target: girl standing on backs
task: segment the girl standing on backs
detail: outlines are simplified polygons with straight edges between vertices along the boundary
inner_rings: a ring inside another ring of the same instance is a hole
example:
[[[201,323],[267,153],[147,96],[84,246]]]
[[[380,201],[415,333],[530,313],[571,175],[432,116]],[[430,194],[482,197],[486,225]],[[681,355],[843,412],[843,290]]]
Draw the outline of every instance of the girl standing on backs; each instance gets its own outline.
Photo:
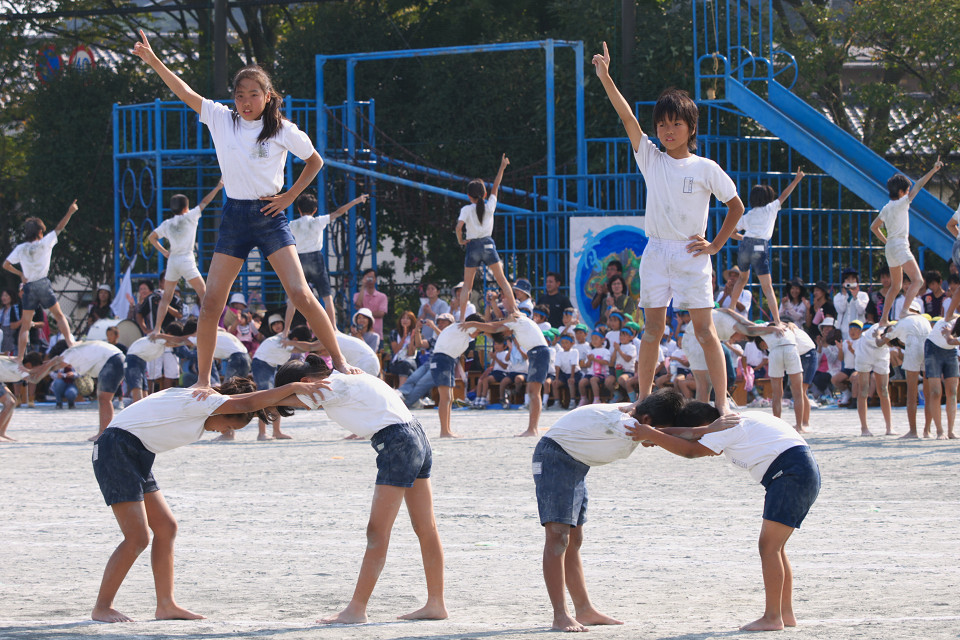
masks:
[[[463,283],[459,299],[455,302],[460,308],[460,318],[466,318],[466,308],[477,270],[482,264],[490,268],[503,293],[507,314],[516,312],[517,308],[510,284],[507,280],[492,236],[497,196],[505,168],[509,165],[509,159],[503,153],[500,166],[488,198],[484,182],[479,179],[472,180],[467,186],[467,194],[471,204],[462,207],[455,230],[459,244],[466,247],[465,268]]]
[[[274,90],[268,74],[256,64],[245,67],[233,77],[234,110],[202,97],[165,66],[152,50],[143,30],[133,52],[151,67],[178,98],[199,114],[201,122],[207,125],[216,149],[227,199],[223,208],[218,241],[210,265],[197,330],[197,355],[198,377],[195,387],[209,387],[218,322],[231,288],[250,251],[256,246],[265,255],[278,276],[288,297],[302,314],[330,354],[334,367],[341,372],[354,373],[359,371],[346,363],[338,347],[331,322],[307,284],[284,210],[289,207],[320,171],[324,162],[306,134],[281,115],[282,97]],[[288,191],[281,193],[286,157],[289,150],[304,161],[306,166]]]

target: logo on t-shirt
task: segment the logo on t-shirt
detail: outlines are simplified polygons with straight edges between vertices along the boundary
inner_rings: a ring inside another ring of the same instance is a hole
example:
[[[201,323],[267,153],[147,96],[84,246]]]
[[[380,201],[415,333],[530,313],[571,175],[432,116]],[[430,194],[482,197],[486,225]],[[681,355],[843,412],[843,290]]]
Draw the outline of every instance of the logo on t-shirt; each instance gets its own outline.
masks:
[[[251,155],[255,159],[264,159],[270,157],[270,142],[265,140],[257,143]]]
[[[694,177],[684,177],[683,193],[693,193]]]

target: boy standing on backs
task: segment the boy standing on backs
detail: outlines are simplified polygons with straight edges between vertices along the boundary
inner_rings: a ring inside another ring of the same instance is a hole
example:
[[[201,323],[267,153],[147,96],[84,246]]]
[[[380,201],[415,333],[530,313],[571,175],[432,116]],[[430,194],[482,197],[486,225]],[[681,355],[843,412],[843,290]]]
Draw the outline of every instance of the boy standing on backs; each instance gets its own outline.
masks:
[[[620,117],[630,141],[634,156],[648,186],[645,231],[649,238],[640,267],[641,286],[640,301],[646,319],[638,360],[641,364],[638,374],[638,401],[650,394],[660,340],[666,324],[666,311],[672,300],[674,308],[689,309],[697,338],[703,349],[710,378],[716,391],[716,406],[723,414],[728,411],[725,359],[712,322],[713,297],[711,256],[719,251],[730,237],[744,211],[734,183],[715,162],[695,155],[698,120],[698,108],[686,92],[668,89],[659,98],[654,108],[654,123],[657,137],[666,151],[661,151],[642,130],[630,106],[619,92],[609,73],[610,56],[604,42],[604,52],[594,56],[592,62],[610,100]],[[728,211],[721,228],[711,243],[704,238],[712,194],[727,205]]]

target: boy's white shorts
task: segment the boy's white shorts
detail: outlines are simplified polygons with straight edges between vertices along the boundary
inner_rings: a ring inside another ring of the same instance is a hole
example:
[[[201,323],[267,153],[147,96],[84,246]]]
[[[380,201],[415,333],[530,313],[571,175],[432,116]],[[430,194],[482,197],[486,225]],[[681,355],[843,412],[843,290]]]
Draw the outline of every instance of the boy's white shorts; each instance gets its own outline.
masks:
[[[156,380],[162,378],[175,379],[179,379],[180,375],[179,361],[169,348],[163,352],[162,356],[146,363],[146,376],[148,380]]]
[[[905,341],[904,358],[901,366],[905,371],[918,372],[924,371],[924,347],[925,337],[915,336],[908,336]]]
[[[773,378],[782,378],[785,374],[790,375],[802,373],[803,369],[799,354],[796,345],[789,344],[770,349],[768,357],[768,377]]]
[[[913,258],[910,248],[908,239],[900,238],[889,239],[884,247],[885,258],[889,267],[896,267],[904,265]]]
[[[858,350],[856,357],[856,371],[863,373],[875,373],[883,375],[888,375],[890,370],[890,364],[889,349],[883,348],[877,356],[871,357]]]
[[[683,336],[682,348],[687,357],[691,371],[704,371],[708,369],[704,352],[693,331],[690,331]]]
[[[712,308],[714,304],[712,289],[712,265],[708,254],[693,258],[686,248],[690,241],[686,240],[679,241],[650,238],[643,252],[639,272],[641,281],[639,303],[642,308],[666,308],[673,299],[673,308],[686,309]]]
[[[180,254],[178,255],[171,255],[167,260],[166,272],[164,277],[166,281],[178,282],[181,277],[188,281],[202,276],[192,254]]]

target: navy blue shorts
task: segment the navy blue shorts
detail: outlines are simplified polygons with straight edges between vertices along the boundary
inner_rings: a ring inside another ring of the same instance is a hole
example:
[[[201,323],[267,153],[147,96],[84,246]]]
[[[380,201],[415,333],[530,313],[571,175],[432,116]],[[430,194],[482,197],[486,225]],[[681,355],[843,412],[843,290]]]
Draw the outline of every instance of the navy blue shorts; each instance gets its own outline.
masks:
[[[521,376],[526,377],[527,373],[526,372],[506,371],[501,379],[505,378],[509,379],[510,383],[511,384],[515,383],[517,377]]]
[[[120,386],[124,379],[124,356],[121,352],[112,356],[107,361],[101,369],[98,376],[97,387],[98,393],[107,393],[114,394]]]
[[[122,429],[111,427],[105,430],[94,443],[92,458],[94,472],[107,506],[118,503],[143,501],[145,493],[155,492],[159,490],[151,469],[156,455],[149,451],[136,436]]]
[[[449,355],[436,352],[432,354],[430,362],[430,372],[435,386],[455,387],[455,371],[456,361]]]
[[[147,364],[143,359],[136,355],[131,355],[127,354],[125,358],[124,369],[124,380],[128,390],[138,389],[142,389],[146,387],[146,370]]]
[[[228,358],[222,360],[222,379],[225,381],[235,376],[248,376],[251,372],[251,360],[248,354],[244,352],[232,353]]]
[[[772,462],[761,481],[766,490],[763,514],[764,519],[780,523],[798,529],[818,495],[821,485],[821,478],[818,465],[807,445],[798,445],[783,452]]]
[[[507,376],[507,372],[502,370],[493,370],[490,374],[494,381],[499,382],[503,380]]]
[[[415,480],[429,478],[432,466],[432,448],[419,422],[415,418],[413,422],[390,425],[375,433],[371,438],[371,444],[377,453],[377,475],[376,484],[411,488]]]
[[[811,349],[811,350],[801,355],[800,359],[802,366],[802,382],[807,385],[811,384],[817,372],[818,362],[818,353],[816,349]]]
[[[528,362],[527,382],[542,383],[545,381],[549,372],[550,355],[549,351],[550,347],[541,345],[530,349],[527,354]]]
[[[410,360],[395,360],[390,362],[387,368],[387,371],[392,374],[400,376],[409,377],[416,369],[415,362]]]
[[[924,343],[924,374],[926,378],[953,378],[960,377],[960,362],[958,362],[958,352],[956,348],[952,349],[945,349],[935,344],[928,339]]]
[[[853,375],[856,371],[856,369],[854,368],[841,368],[840,372],[844,374],[849,377],[848,378]]]
[[[582,526],[586,521],[588,496],[585,478],[590,467],[572,457],[558,444],[544,435],[535,447],[532,459],[538,509],[541,525],[553,522],[574,526]]]
[[[311,252],[298,254],[302,267],[306,281],[315,289],[319,298],[323,298],[332,295],[326,263],[325,257],[322,251]]]
[[[738,266],[741,271],[752,270],[758,275],[770,275],[770,262],[769,258],[770,250],[770,241],[762,239],[748,237],[744,237],[739,243],[738,262]]]
[[[466,246],[465,267],[470,268],[475,268],[481,266],[481,264],[489,266],[501,262],[494,240],[490,237],[471,239],[467,241]]]
[[[580,379],[582,378],[582,374],[579,370],[570,374],[565,373],[561,370],[558,374],[557,379],[560,384],[566,385],[571,378],[572,378],[575,384],[579,383]]]
[[[274,388],[274,381],[278,367],[272,365],[263,360],[254,357],[252,360],[251,369],[252,376],[256,385],[257,390],[261,391]]]
[[[57,304],[57,300],[51,284],[49,278],[43,278],[38,280],[24,284],[21,293],[21,309],[28,311],[38,311],[50,308]]]
[[[237,200],[228,197],[222,211],[218,238],[215,248],[215,252],[245,260],[253,248],[259,248],[261,255],[267,258],[279,249],[295,244],[295,239],[289,228],[289,223],[284,211],[274,216],[264,215],[261,209],[271,203],[265,200]]]

